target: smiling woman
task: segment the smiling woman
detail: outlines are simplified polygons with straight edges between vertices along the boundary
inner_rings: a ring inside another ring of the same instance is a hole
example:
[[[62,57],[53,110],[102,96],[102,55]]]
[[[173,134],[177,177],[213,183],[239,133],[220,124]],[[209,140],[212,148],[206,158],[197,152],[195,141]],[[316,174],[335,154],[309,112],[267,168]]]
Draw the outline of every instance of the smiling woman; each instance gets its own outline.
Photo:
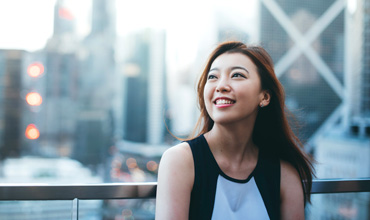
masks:
[[[310,201],[310,193],[312,182],[312,165],[309,159],[301,149],[300,141],[294,134],[288,124],[285,112],[283,89],[274,72],[272,60],[266,51],[260,46],[248,46],[240,42],[227,42],[219,45],[212,53],[198,83],[198,97],[201,114],[196,129],[200,131],[190,139],[167,150],[161,160],[158,178],[156,219],[300,219],[304,219],[304,208],[305,200]]]

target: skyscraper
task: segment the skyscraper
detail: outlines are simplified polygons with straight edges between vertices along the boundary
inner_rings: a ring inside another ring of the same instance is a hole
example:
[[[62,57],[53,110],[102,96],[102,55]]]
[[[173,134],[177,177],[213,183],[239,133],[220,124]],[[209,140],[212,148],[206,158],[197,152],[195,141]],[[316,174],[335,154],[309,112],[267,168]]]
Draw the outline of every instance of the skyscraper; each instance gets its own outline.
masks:
[[[115,47],[115,14],[114,1],[98,0],[92,1],[91,30],[87,37],[81,42],[80,46],[76,51],[78,61],[80,65],[78,68],[78,92],[76,106],[77,106],[76,129],[73,157],[85,164],[95,167],[105,162],[109,147],[112,145],[116,121],[112,110],[114,106],[113,102],[117,99],[116,95],[117,93],[115,85],[116,80]]]
[[[121,53],[119,63],[119,70],[122,76],[123,83],[122,88],[123,135],[122,149],[131,149],[140,153],[141,146],[158,146],[163,145],[165,133],[165,124],[164,124],[167,100],[165,78],[166,74],[165,61],[165,31],[152,29],[149,28],[136,31],[120,39],[118,48]],[[161,156],[161,152],[155,156]]]
[[[358,2],[357,10],[351,14],[349,20],[353,22],[350,34],[353,40],[351,44],[356,49],[352,49],[354,58],[351,60],[353,67],[351,70],[352,75],[348,79],[349,88],[351,92],[349,96],[352,101],[348,114],[349,121],[353,132],[357,133],[361,136],[370,136],[370,0],[363,0]]]
[[[362,85],[363,97],[362,104],[361,108],[362,116],[367,119],[368,123],[367,129],[366,133],[370,133],[369,126],[370,128],[370,121],[369,123],[370,117],[370,1],[368,0],[364,0],[363,4],[364,4],[363,8],[364,12],[364,20],[363,28],[364,32],[363,37],[363,48],[364,46],[363,53],[362,66],[363,76]]]
[[[9,157],[18,157],[21,153],[22,127],[22,108],[23,102],[21,94],[22,89],[23,59],[25,55],[25,51],[15,50],[0,50],[0,103],[1,107],[0,114],[0,160]]]
[[[261,0],[260,29],[261,43],[271,55],[275,65],[276,73],[285,88],[287,106],[295,114],[302,125],[304,132],[297,135],[306,143],[314,139],[318,131],[332,123],[338,119],[344,90],[343,86],[344,34],[344,15],[345,1],[323,0],[316,0],[305,2],[290,0]]]
[[[77,78],[78,74],[78,64],[76,52],[78,41],[75,31],[75,19],[73,14],[64,0],[57,0],[54,12],[54,30],[53,35],[48,41],[46,46],[42,51],[45,58],[45,64],[44,83],[45,91],[44,100],[40,112],[45,118],[40,126],[43,134],[42,141],[40,141],[40,154],[50,156],[70,156],[73,148],[73,140],[75,133],[75,121],[77,113],[76,106],[78,90]]]
[[[307,149],[313,152],[318,163],[316,169],[318,178],[349,178],[368,177],[370,173],[369,165],[370,149],[369,126],[369,65],[369,33],[368,28],[369,6],[369,0],[342,1],[336,0],[300,2],[292,0],[261,0],[261,42],[271,54],[275,64],[276,73],[282,82],[286,91],[286,104],[295,113],[299,113],[298,118],[303,125],[301,136],[306,145]],[[370,200],[368,194],[350,194],[334,195],[314,195],[311,209],[308,213],[308,219],[368,219],[369,213],[367,208]],[[348,7],[350,3],[352,8]]]

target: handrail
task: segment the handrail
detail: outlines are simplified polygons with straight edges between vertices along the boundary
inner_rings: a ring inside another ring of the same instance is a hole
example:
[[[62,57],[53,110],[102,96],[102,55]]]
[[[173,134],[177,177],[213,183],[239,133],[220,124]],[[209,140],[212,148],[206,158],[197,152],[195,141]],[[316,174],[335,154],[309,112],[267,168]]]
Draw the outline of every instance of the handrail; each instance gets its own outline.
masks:
[[[370,192],[370,178],[358,178],[356,179],[321,179],[313,180],[312,188],[311,193],[313,194],[334,193],[338,193],[359,192]]]
[[[143,183],[114,183],[92,184],[69,184],[57,185],[41,184],[37,185],[15,184],[0,184],[0,200],[71,200],[75,199],[90,200],[117,199],[130,199],[135,198],[140,199],[155,198],[157,182],[145,182]],[[356,179],[323,179],[313,180],[312,194],[333,193],[360,192],[370,192],[370,178],[360,178]]]

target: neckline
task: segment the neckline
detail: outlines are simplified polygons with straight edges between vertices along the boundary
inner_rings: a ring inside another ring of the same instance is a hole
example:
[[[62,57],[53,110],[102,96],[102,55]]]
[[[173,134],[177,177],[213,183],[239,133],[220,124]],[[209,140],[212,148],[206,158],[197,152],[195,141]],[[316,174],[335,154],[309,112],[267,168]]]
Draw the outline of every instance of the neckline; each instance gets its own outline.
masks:
[[[233,182],[240,183],[246,183],[254,176],[256,171],[259,166],[261,154],[261,150],[259,149],[258,153],[257,162],[255,167],[248,177],[245,179],[238,179],[231,177],[224,173],[220,167],[219,166],[213,154],[205,137],[204,138],[204,134],[202,134],[201,137],[203,139],[207,153],[209,156],[212,162],[220,174],[222,176],[226,179]]]

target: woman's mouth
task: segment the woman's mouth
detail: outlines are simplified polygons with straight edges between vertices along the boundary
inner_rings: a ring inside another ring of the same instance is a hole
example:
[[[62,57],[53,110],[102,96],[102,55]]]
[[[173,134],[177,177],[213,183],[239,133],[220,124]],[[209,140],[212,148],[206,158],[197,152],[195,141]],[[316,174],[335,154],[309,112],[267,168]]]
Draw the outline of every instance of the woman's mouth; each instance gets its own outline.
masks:
[[[214,102],[214,104],[218,107],[227,107],[232,105],[236,102],[235,101],[230,99],[218,98],[220,99],[216,99]]]

